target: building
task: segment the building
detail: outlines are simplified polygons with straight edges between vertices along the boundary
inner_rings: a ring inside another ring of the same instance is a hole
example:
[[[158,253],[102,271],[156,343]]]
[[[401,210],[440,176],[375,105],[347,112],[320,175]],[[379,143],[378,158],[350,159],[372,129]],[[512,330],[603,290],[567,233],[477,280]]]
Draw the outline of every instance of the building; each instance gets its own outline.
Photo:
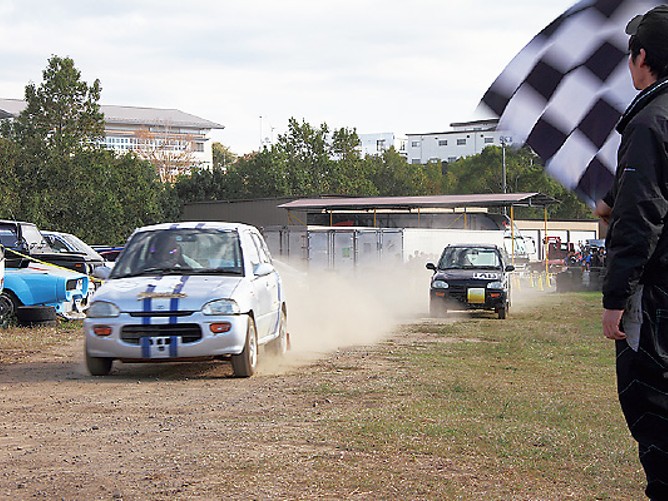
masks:
[[[368,155],[382,155],[383,151],[387,151],[392,145],[396,151],[405,158],[407,158],[407,137],[390,132],[382,133],[360,134],[358,136],[360,140],[361,156],[364,157]]]
[[[195,166],[210,167],[212,163],[212,148],[209,134],[212,129],[224,129],[223,125],[174,109],[104,105],[100,105],[101,110],[105,118],[105,136],[103,143],[107,148],[122,153],[134,151],[141,157],[152,161],[159,170],[164,181],[183,171]],[[0,119],[16,117],[26,106],[25,100],[15,99],[0,99]]]
[[[497,129],[498,119],[490,119],[450,124],[452,130],[441,132],[407,134],[407,157],[410,164],[425,164],[431,162],[452,162],[460,158],[481,153],[484,148],[491,145],[501,145],[501,140],[504,136]]]

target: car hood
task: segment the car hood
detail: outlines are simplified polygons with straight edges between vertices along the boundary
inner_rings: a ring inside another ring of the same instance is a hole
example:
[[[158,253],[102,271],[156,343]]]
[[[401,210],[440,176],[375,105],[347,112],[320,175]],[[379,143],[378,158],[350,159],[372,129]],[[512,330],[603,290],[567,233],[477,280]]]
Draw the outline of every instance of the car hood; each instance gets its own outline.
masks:
[[[133,312],[150,310],[181,311],[198,311],[208,302],[216,299],[233,298],[243,278],[236,276],[167,275],[125,278],[108,280],[95,292],[94,301],[106,301],[116,304],[122,311]]]
[[[438,270],[434,278],[448,281],[469,280],[483,280],[492,281],[501,280],[504,275],[500,270],[479,269],[454,269],[452,270]]]
[[[16,268],[8,267],[4,270],[6,274],[16,274],[24,276],[40,276],[47,275],[61,277],[68,280],[82,278],[87,275],[71,270],[57,266],[53,266],[37,263],[31,263],[26,268]]]

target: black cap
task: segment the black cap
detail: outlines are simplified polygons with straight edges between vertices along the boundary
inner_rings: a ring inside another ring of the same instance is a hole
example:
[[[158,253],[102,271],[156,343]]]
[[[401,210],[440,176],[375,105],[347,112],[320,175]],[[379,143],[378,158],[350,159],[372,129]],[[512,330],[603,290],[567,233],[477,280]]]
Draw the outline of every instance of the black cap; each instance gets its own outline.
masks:
[[[630,20],[625,29],[627,35],[635,35],[643,45],[650,49],[656,46],[664,46],[668,37],[668,5],[661,5],[652,9],[643,15],[639,15]]]

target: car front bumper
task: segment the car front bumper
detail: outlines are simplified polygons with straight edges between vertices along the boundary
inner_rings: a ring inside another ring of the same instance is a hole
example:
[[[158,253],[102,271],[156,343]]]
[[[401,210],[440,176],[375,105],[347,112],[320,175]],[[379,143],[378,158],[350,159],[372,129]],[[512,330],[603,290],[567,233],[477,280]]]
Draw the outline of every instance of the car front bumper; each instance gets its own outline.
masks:
[[[465,288],[435,289],[430,289],[430,297],[432,301],[442,301],[447,308],[454,309],[460,308],[471,309],[478,309],[495,310],[506,305],[507,301],[507,292],[503,290],[469,287]]]
[[[226,356],[240,354],[245,346],[248,323],[248,315],[207,316],[198,313],[184,317],[148,317],[140,318],[124,313],[117,318],[85,318],[84,323],[87,355],[94,357],[118,359],[130,361],[157,361]],[[211,328],[227,325],[230,329],[225,332],[214,333]],[[95,334],[103,331],[105,335]]]

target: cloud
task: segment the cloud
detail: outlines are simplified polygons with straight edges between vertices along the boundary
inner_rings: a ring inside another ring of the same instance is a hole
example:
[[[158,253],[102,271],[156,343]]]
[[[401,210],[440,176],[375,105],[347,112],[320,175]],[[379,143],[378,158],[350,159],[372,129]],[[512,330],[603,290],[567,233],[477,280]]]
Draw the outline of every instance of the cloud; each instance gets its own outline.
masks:
[[[258,147],[262,114],[264,126],[283,132],[290,117],[303,118],[315,125],[325,122],[334,127],[355,127],[360,132],[394,131],[399,133],[446,129],[451,122],[469,120],[481,96],[502,68],[535,34],[572,3],[564,0],[524,0],[501,2],[494,0],[417,0],[409,3],[397,0],[339,0],[333,3],[308,0],[250,0],[231,2],[157,0],[98,2],[83,0],[38,1],[34,0],[0,0],[0,56],[3,61],[0,95],[7,98],[21,97],[28,81],[39,82],[50,55],[72,56],[85,81],[102,80],[102,102],[108,104],[177,108],[227,126],[217,137],[239,154]]]

